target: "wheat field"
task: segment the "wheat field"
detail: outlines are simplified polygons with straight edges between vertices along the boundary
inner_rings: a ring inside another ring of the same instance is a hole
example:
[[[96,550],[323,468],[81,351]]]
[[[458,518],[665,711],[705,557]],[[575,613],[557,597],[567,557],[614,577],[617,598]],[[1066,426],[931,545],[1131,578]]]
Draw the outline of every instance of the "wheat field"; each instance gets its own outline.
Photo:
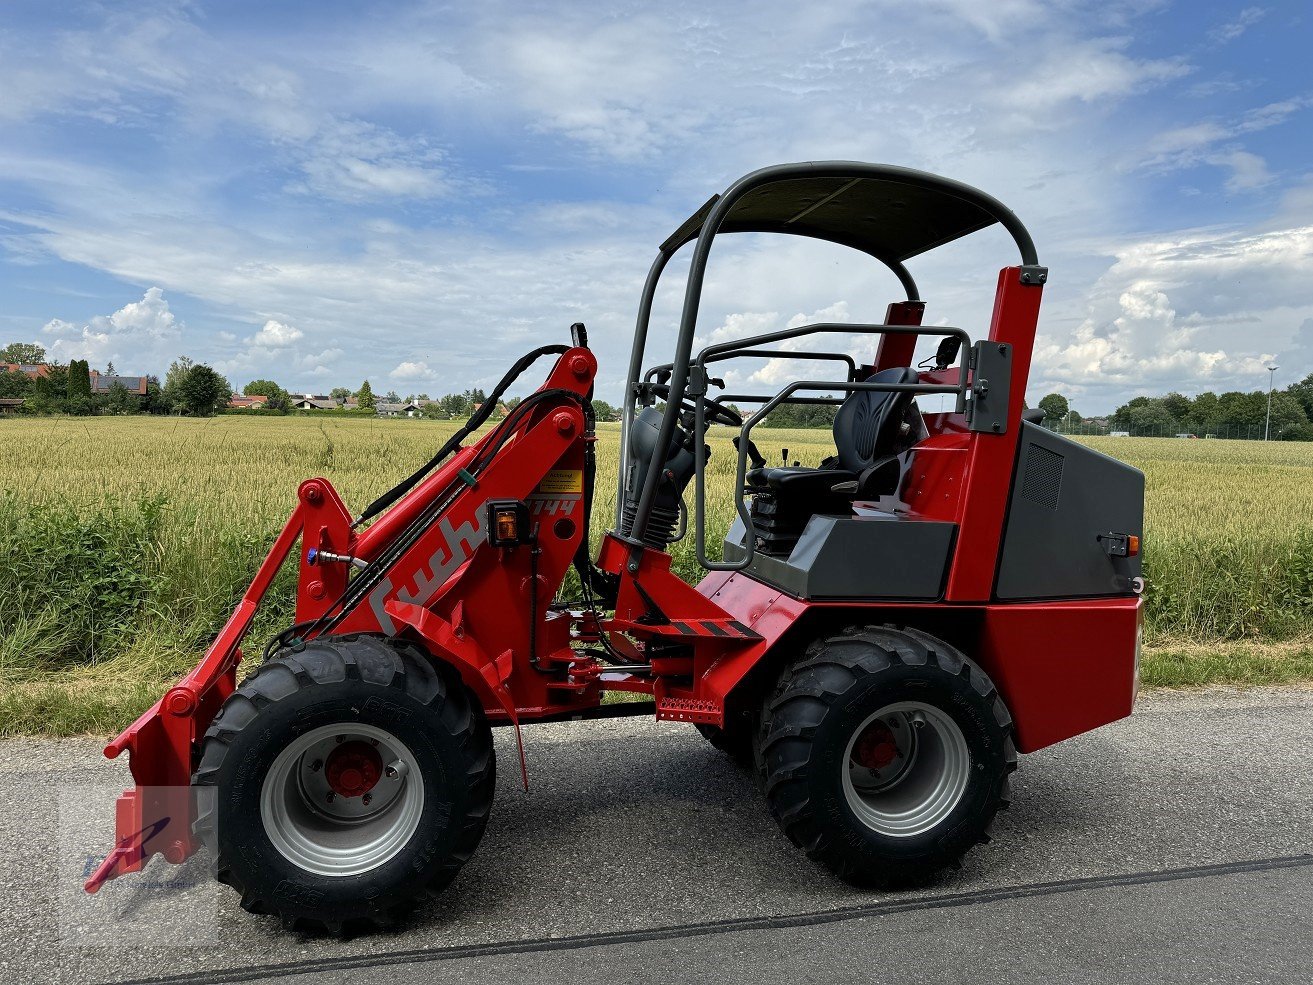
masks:
[[[161,686],[189,667],[232,608],[293,505],[298,482],[314,474],[331,480],[350,507],[359,509],[426,459],[456,427],[450,421],[244,417],[228,415],[210,419],[66,418],[0,420],[0,550],[6,559],[0,590],[0,733],[105,730],[122,724],[156,697]],[[1162,683],[1313,677],[1313,444],[1091,437],[1093,447],[1145,470],[1147,480],[1146,564],[1148,641],[1158,657]],[[731,516],[733,457],[726,430],[713,435],[708,477],[709,547],[717,547]],[[777,462],[780,448],[807,465],[834,451],[827,431],[760,430],[755,436],[768,458]],[[618,460],[618,425],[600,425],[595,533],[611,526]],[[280,628],[290,614],[290,572],[285,572],[277,597],[257,625],[256,634]],[[689,579],[698,577],[690,539],[675,547],[676,568]]]

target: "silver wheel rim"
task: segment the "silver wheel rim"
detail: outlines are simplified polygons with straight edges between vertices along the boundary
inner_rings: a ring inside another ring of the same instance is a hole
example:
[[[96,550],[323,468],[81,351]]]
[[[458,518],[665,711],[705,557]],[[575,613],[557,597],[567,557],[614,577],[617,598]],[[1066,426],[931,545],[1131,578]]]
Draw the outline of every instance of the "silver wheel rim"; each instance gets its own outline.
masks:
[[[277,755],[263,782],[260,800],[261,819],[266,833],[276,850],[296,866],[315,874],[340,877],[358,875],[379,867],[398,854],[418,829],[424,801],[423,780],[415,757],[401,741],[381,728],[357,723],[319,727],[298,737]],[[347,773],[364,758],[378,766],[376,782],[364,790],[371,764]],[[348,767],[342,768],[341,750],[372,749],[375,755],[347,757]],[[361,791],[352,797],[339,792],[345,788]],[[339,779],[336,789],[330,779],[330,772]],[[353,783],[343,787],[342,775]]]
[[[850,736],[842,763],[842,785],[847,802],[858,819],[871,830],[891,837],[910,837],[926,833],[942,823],[961,801],[970,778],[970,755],[963,732],[950,716],[935,706],[913,700],[889,704],[868,717]]]

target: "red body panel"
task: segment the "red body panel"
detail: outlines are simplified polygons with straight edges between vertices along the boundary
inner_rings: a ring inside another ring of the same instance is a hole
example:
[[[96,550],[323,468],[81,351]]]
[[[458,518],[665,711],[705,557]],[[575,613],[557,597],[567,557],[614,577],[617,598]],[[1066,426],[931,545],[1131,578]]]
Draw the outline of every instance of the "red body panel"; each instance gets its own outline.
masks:
[[[1072,601],[970,605],[952,607],[972,628],[968,638],[955,641],[992,677],[1017,723],[1017,749],[1027,753],[1130,715],[1136,696],[1141,598],[1126,597]],[[700,682],[707,698],[723,703],[758,662],[805,616],[835,610],[857,622],[907,624],[934,633],[946,607],[935,603],[832,603],[800,601],[740,573],[717,573],[704,580],[698,589],[757,633],[762,641],[725,655],[712,665]]]

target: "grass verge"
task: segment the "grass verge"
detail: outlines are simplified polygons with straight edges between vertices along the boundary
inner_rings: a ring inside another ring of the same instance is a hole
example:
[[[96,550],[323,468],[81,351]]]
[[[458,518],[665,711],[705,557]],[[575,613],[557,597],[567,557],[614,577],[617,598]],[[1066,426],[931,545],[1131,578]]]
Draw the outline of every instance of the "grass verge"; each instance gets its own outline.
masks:
[[[1256,686],[1265,685],[1284,685],[1313,681],[1313,636],[1289,641],[1272,643],[1234,642],[1213,642],[1205,644],[1167,644],[1145,648],[1142,655],[1141,682],[1144,688],[1195,688],[1216,685]]]

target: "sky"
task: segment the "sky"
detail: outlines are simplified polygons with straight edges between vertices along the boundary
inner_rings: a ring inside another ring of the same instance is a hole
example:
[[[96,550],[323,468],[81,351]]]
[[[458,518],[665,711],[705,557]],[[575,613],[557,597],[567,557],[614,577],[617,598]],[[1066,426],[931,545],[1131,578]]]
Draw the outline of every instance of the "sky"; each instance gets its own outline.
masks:
[[[53,358],[161,376],[179,354],[210,363],[236,384],[271,377],[295,393],[370,382],[376,392],[440,394],[491,385],[524,350],[567,339],[571,322],[585,321],[602,364],[598,396],[619,399],[641,284],[658,244],[711,195],[754,168],[796,160],[855,159],[927,169],[977,186],[1006,202],[1030,228],[1049,273],[1028,397],[1059,391],[1086,415],[1108,412],[1134,394],[1264,388],[1273,364],[1278,387],[1313,371],[1313,13],[1306,4],[1051,0],[872,2],[451,3],[5,2],[0,26],[0,341],[40,341]],[[725,236],[713,250],[697,334],[705,341],[818,320],[879,322],[898,285],[884,269],[840,247],[789,237]],[[926,321],[986,334],[997,269],[1018,262],[1011,240],[996,226],[908,263],[928,302]],[[688,251],[670,265],[657,300],[649,353],[670,358]],[[769,390],[799,365],[747,364],[728,381]]]

